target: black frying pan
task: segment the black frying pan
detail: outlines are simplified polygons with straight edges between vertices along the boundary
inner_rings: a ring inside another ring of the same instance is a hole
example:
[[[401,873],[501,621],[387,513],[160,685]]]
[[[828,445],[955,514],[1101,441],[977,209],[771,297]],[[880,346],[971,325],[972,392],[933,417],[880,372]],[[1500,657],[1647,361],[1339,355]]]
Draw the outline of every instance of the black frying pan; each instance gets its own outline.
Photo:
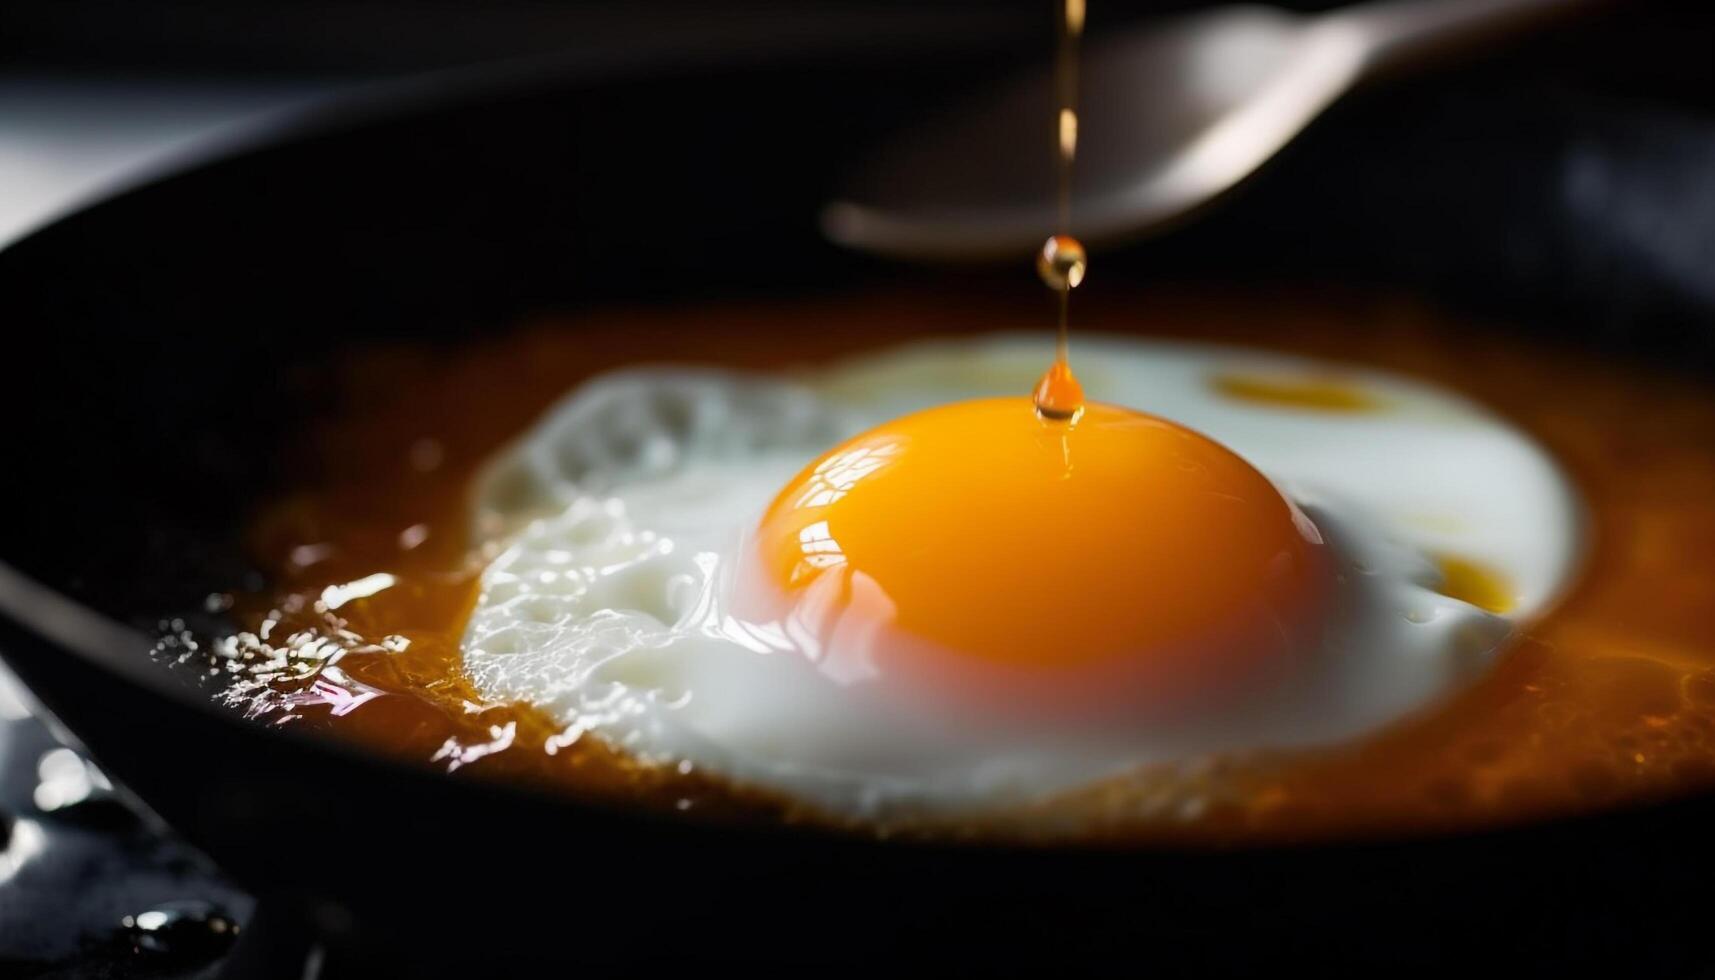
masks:
[[[839,252],[817,238],[812,217],[845,159],[940,94],[998,72],[1033,43],[917,31],[912,44],[864,44],[843,25],[838,36],[652,64],[529,71],[316,122],[295,136],[92,207],[0,253],[0,300],[10,351],[0,403],[12,519],[0,522],[0,645],[8,663],[109,772],[263,899],[246,971],[295,963],[277,947],[314,932],[347,962],[413,973],[638,968],[670,962],[817,962],[851,968],[935,963],[988,970],[1115,963],[1136,972],[1260,969],[1332,961],[1392,971],[1517,962],[1684,972],[1702,962],[1713,797],[1479,835],[1226,852],[959,847],[841,840],[806,831],[734,830],[648,817],[379,761],[337,744],[246,724],[213,708],[144,655],[157,622],[253,575],[236,543],[248,506],[284,478],[275,447],[325,402],[319,367],[365,337],[452,339],[505,328],[525,313],[609,301],[822,293],[904,277],[950,289],[990,288],[984,274],[907,269]],[[1513,54],[1373,91],[1340,109],[1232,201],[1174,237],[1102,257],[1103,275],[1140,280],[1364,282],[1507,318],[1571,342],[1707,370],[1715,269],[1715,87],[1708,75],[1709,16],[1656,11],[1649,20],[1614,12]]]

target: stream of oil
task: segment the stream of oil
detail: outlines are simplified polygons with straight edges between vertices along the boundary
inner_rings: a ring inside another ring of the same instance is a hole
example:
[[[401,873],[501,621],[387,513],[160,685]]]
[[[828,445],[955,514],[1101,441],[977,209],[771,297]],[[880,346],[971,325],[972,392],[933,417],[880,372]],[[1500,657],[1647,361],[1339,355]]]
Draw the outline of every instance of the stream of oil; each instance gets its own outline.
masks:
[[[1085,22],[1085,0],[1058,0],[1056,39],[1055,74],[1056,111],[1055,116],[1056,190],[1058,210],[1058,225],[1037,256],[1037,270],[1046,285],[1057,295],[1058,316],[1055,360],[1036,385],[1033,398],[1038,414],[1049,421],[1073,420],[1083,406],[1083,390],[1069,364],[1069,303],[1071,291],[1082,283],[1088,265],[1084,247],[1071,235],[1072,175],[1078,140],[1077,100],[1080,44]]]

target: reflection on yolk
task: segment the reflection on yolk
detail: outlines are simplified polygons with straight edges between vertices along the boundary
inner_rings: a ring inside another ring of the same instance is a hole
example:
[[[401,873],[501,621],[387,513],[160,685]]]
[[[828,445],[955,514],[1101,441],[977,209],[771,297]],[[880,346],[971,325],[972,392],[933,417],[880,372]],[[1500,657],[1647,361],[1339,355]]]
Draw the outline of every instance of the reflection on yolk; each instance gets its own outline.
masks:
[[[1070,422],[1040,419],[1030,398],[997,398],[938,407],[890,422],[843,444],[810,465],[781,491],[759,526],[760,557],[768,581],[790,602],[830,573],[848,577],[838,595],[853,595],[850,584],[864,579],[885,597],[892,630],[941,650],[965,665],[1040,679],[1084,675],[1174,692],[1209,691],[1268,670],[1260,661],[1279,655],[1281,644],[1246,640],[1282,634],[1282,621],[1313,615],[1323,592],[1327,569],[1315,529],[1258,471],[1218,443],[1178,425],[1123,408],[1092,403]]]

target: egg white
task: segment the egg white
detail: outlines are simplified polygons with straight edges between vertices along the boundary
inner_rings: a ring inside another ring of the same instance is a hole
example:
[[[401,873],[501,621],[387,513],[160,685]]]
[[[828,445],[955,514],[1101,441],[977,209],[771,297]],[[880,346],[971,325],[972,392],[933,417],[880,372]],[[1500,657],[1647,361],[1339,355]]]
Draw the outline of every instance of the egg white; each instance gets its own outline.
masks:
[[[576,736],[597,738],[644,761],[685,766],[786,796],[844,819],[872,820],[922,813],[956,815],[1029,803],[1141,767],[1237,750],[1318,745],[1354,738],[1417,711],[1477,678],[1518,621],[1540,613],[1568,580],[1579,554],[1576,495],[1546,454],[1519,431],[1454,394],[1398,377],[1238,349],[1118,338],[1081,338],[1077,364],[1091,396],[1173,418],[1223,442],[1255,464],[1307,513],[1332,546],[1338,577],[1333,611],[1303,669],[1242,704],[1187,720],[1073,732],[1026,726],[971,729],[854,677],[836,681],[802,654],[803,644],[778,625],[745,623],[727,609],[745,535],[782,485],[825,448],[883,421],[940,402],[1027,391],[1051,352],[1039,338],[999,337],[913,346],[790,381],[709,370],[641,369],[604,376],[572,392],[482,472],[473,491],[473,526],[494,554],[464,638],[464,669],[483,698],[534,704]],[[1384,401],[1381,411],[1344,414],[1241,402],[1217,394],[1208,379],[1229,372],[1281,378],[1338,375]],[[1473,558],[1500,570],[1515,587],[1519,606],[1506,618],[1434,592],[1440,576],[1427,551]]]

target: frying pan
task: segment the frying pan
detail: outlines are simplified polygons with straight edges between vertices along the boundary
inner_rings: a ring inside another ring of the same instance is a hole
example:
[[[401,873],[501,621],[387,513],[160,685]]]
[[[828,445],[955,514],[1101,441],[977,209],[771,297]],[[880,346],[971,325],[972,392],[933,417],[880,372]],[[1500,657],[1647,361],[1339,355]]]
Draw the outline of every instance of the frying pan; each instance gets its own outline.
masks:
[[[816,237],[814,218],[846,159],[943,94],[1008,70],[1035,37],[967,38],[942,27],[882,46],[839,36],[630,64],[532,65],[309,120],[268,143],[95,205],[0,253],[0,290],[10,351],[0,403],[11,512],[0,528],[0,651],[45,707],[122,785],[261,898],[243,975],[300,971],[293,945],[314,941],[354,969],[404,975],[501,975],[545,969],[620,972],[687,964],[1086,970],[1105,963],[1170,973],[1335,964],[1396,972],[1510,964],[1683,972],[1702,962],[1713,796],[1482,833],[1311,846],[1211,850],[878,843],[794,829],[713,827],[387,762],[333,741],[248,723],[221,711],[145,654],[159,619],[199,608],[205,595],[259,580],[237,542],[248,508],[287,478],[279,446],[329,403],[327,368],[347,346],[384,337],[439,343],[503,330],[526,314],[610,302],[823,294],[900,279],[948,290],[1002,289],[1028,274],[909,269],[841,252]],[[1102,257],[1103,275],[1138,281],[1362,283],[1518,323],[1549,338],[1706,373],[1712,347],[1715,127],[1709,121],[1708,14],[1658,9],[1647,18],[1610,13],[1510,54],[1375,90],[1336,112],[1221,210],[1171,236]]]

